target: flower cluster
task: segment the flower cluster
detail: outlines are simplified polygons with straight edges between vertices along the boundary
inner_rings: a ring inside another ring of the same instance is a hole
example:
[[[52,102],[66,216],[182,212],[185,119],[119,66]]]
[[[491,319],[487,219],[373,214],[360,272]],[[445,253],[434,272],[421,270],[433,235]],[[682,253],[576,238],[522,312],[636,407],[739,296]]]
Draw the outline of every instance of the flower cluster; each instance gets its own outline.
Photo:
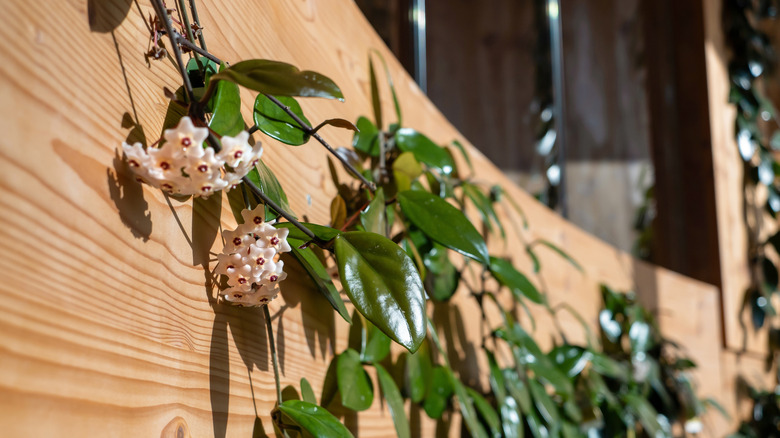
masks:
[[[140,181],[173,194],[191,195],[207,197],[219,190],[234,188],[240,181],[256,164],[262,153],[262,148],[259,142],[253,147],[248,144],[249,135],[245,130],[234,137],[225,136],[221,137],[222,149],[218,154],[212,147],[203,144],[208,135],[208,128],[196,128],[189,117],[183,117],[175,129],[169,129],[164,131],[165,144],[158,148],[152,147],[144,149],[142,143],[128,144],[123,142],[123,149],[128,162]]]
[[[214,272],[227,276],[229,288],[221,292],[225,300],[237,305],[254,306],[265,304],[275,298],[279,291],[278,283],[286,278],[287,274],[283,270],[283,261],[279,260],[278,253],[291,251],[291,247],[287,241],[288,229],[274,227],[272,222],[263,222],[263,205],[259,205],[253,210],[243,210],[241,214],[245,222],[235,230],[222,232],[225,243],[222,254],[218,254],[218,264]]]

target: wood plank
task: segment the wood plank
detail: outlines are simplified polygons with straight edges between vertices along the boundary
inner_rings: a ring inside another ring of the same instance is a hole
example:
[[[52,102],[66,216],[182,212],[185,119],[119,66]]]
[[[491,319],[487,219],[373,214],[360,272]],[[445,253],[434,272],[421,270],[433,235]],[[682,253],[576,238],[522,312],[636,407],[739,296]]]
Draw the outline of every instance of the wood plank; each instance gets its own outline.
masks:
[[[126,0],[29,3],[17,0],[6,3],[0,22],[0,36],[10,43],[1,47],[0,106],[0,206],[0,262],[6,279],[0,286],[0,327],[5,335],[0,341],[0,428],[6,436],[92,436],[96,430],[114,436],[155,436],[184,424],[190,436],[249,436],[259,420],[265,433],[272,433],[269,415],[276,397],[262,315],[257,310],[235,309],[214,303],[216,293],[207,270],[214,267],[213,253],[222,249],[218,231],[235,227],[227,196],[215,196],[204,202],[169,200],[158,191],[136,185],[117,157],[117,148],[131,131],[121,123],[129,116],[150,142],[159,135],[166,106],[162,87],[177,88],[177,70],[167,61],[147,63],[144,58],[149,36],[145,21],[152,8]],[[200,12],[211,51],[230,62],[257,56],[281,60],[328,75],[342,87],[348,103],[304,99],[302,104],[311,121],[340,117],[352,120],[371,111],[366,57],[370,48],[380,49],[390,65],[408,124],[430,135],[436,142],[466,141],[418,90],[350,1],[275,2],[260,0],[227,0],[218,4],[202,2]],[[700,322],[714,317],[705,305],[715,293],[711,287],[641,263],[567,223],[514,186],[485,157],[470,148],[481,183],[501,183],[525,209],[531,230],[521,230],[516,212],[501,212],[512,221],[507,248],[495,241],[492,248],[511,254],[527,272],[531,264],[518,249],[521,241],[543,237],[563,247],[585,267],[583,275],[550,251],[539,250],[543,266],[542,277],[533,279],[551,291],[553,302],[567,301],[594,323],[599,305],[597,283],[604,282],[621,289],[636,287],[662,309],[667,299],[696,299],[699,304],[680,304],[699,309]],[[283,385],[296,385],[305,376],[319,394],[328,361],[346,346],[346,327],[334,316],[293,260],[287,260],[288,275],[281,297],[269,305],[278,338]],[[329,198],[335,193],[324,152],[312,144],[293,149],[265,139],[264,160],[281,179],[296,213],[316,222],[327,222]],[[450,339],[466,380],[479,384],[481,359],[467,356],[479,345],[480,330],[471,298],[460,292],[447,316],[464,325]],[[344,420],[363,437],[393,436],[390,415],[375,402],[373,409]],[[690,314],[675,314],[673,321],[683,318],[684,342],[697,354],[706,355],[718,341],[699,325],[690,325]],[[326,127],[323,133],[335,145],[349,145],[350,133]],[[420,436],[432,436],[437,426],[417,413],[415,427]],[[704,367],[699,373],[701,381],[719,380],[716,368]],[[244,116],[250,115],[251,94],[243,93]],[[388,93],[382,89],[386,114],[393,113]],[[572,319],[563,319],[564,329],[579,332]],[[540,334],[552,328],[538,316]],[[457,418],[448,433],[457,436],[460,427]]]

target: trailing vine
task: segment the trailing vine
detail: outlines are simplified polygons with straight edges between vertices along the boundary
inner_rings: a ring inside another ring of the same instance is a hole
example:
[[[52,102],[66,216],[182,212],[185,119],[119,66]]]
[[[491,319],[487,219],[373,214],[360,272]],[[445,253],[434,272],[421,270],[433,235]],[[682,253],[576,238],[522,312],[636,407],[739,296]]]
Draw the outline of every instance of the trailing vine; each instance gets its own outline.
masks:
[[[767,248],[773,248],[775,255],[780,254],[780,234],[777,230],[776,221],[780,208],[780,184],[777,178],[780,173],[780,164],[775,157],[780,147],[780,133],[777,110],[764,93],[766,83],[777,62],[776,54],[769,37],[761,28],[776,21],[779,4],[775,0],[752,1],[724,0],[724,26],[731,57],[728,68],[730,80],[729,102],[736,108],[735,133],[739,153],[743,161],[744,217],[747,234],[750,283],[745,293],[744,306],[749,306],[752,324],[755,330],[764,328],[769,331],[769,362],[780,347],[780,330],[776,328],[777,310],[771,301],[778,292],[778,261]],[[775,394],[749,387],[749,394],[755,404],[752,418],[743,422],[735,436],[753,437],[768,436],[770,430],[776,431],[780,421],[776,413],[779,405]]]
[[[243,203],[235,230],[223,231],[224,247],[213,272],[220,277],[220,300],[238,306],[263,306],[273,365],[277,403],[271,415],[278,436],[351,437],[351,433],[333,414],[369,409],[376,395],[367,367],[373,368],[399,437],[411,436],[403,399],[421,406],[430,418],[439,418],[451,409],[459,411],[471,436],[631,436],[670,436],[672,423],[681,422],[692,433],[700,426],[698,418],[711,401],[698,399],[686,372],[695,366],[661,335],[652,315],[638,304],[632,294],[622,294],[602,286],[604,309],[599,315],[600,339],[592,337],[588,325],[569,305],[550,306],[546,295],[506,258],[488,252],[487,240],[507,237],[498,208],[516,212],[525,230],[529,226],[521,208],[500,186],[486,186],[475,180],[469,154],[457,141],[443,147],[402,122],[401,107],[384,61],[377,52],[368,57],[374,120],[361,116],[355,124],[339,118],[312,125],[295,97],[344,98],[338,86],[326,76],[271,60],[246,60],[230,65],[208,52],[194,1],[179,1],[177,10],[167,8],[161,0],[152,0],[157,15],[152,21],[152,59],[165,59],[170,52],[184,84],[177,92],[166,91],[170,103],[161,139],[150,145],[122,145],[126,160],[140,180],[184,202],[188,196],[207,197],[220,190],[240,190]],[[267,305],[277,294],[286,275],[279,254],[290,251],[337,313],[351,325],[349,347],[332,359],[319,401],[306,378],[300,381],[300,398],[287,398],[281,387],[271,316]],[[258,132],[294,147],[314,139],[346,169],[351,181],[342,181],[333,161],[328,162],[338,191],[331,204],[330,225],[300,222],[290,208],[282,185],[262,160],[262,145],[252,137]],[[446,304],[457,291],[466,291],[479,309],[483,327],[487,327],[480,346],[490,370],[490,392],[470,387],[459,377],[428,308]],[[550,351],[544,351],[533,338],[533,305],[550,314],[556,322],[559,311],[568,311],[581,321],[588,340],[584,345],[572,344],[560,330]],[[536,274],[542,269],[537,252],[551,249],[580,271],[583,267],[549,240],[537,239],[522,242]],[[395,123],[384,123],[374,59],[381,60],[394,106]],[[334,148],[317,133],[325,124],[355,131],[351,148]],[[252,126],[248,128],[240,112],[239,86],[256,91]],[[486,305],[499,309],[500,322],[488,320]],[[399,356],[390,354],[393,341],[408,350]],[[349,314],[342,292],[355,310]],[[479,220],[469,219],[469,212],[477,212]]]

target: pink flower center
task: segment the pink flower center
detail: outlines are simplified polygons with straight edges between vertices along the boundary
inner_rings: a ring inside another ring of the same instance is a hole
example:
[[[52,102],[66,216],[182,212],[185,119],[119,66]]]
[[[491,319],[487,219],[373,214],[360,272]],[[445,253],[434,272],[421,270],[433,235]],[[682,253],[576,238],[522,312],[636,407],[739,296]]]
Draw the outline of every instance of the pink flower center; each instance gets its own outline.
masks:
[[[243,152],[241,151],[236,151],[233,156],[234,156],[235,159],[239,159],[243,154]]]
[[[244,295],[240,294],[237,293],[232,296],[237,299],[243,298],[241,297]]]
[[[137,161],[133,160],[129,160],[128,162],[131,167],[139,167],[139,163]]]
[[[235,246],[239,246],[241,244],[242,240],[241,238],[237,237],[235,237],[232,242]]]
[[[206,185],[201,188],[201,191],[204,193],[211,191],[212,187],[207,185]]]
[[[204,173],[208,171],[208,166],[204,164],[201,165],[197,167],[199,168],[197,168],[200,172]]]
[[[269,301],[268,298],[263,297],[263,298],[260,299],[259,302],[264,303],[265,303]]]
[[[265,259],[263,257],[259,257],[256,261],[257,264],[259,265],[263,265],[265,263]]]
[[[160,186],[165,190],[170,191],[174,188],[170,185],[171,184],[165,183]]]
[[[237,280],[239,284],[246,284],[247,282],[248,281],[244,278],[242,277]]]
[[[272,275],[269,277],[269,281],[274,282],[276,282],[277,281],[279,277],[276,275]]]
[[[192,144],[192,140],[188,137],[185,137],[181,139],[181,145],[186,148],[187,147],[188,147]]]
[[[278,237],[275,236],[270,239],[270,243],[273,245],[277,245],[279,242],[279,241]]]
[[[253,222],[256,224],[260,224],[264,221],[258,216],[256,216],[253,218]]]
[[[226,270],[231,270],[235,269],[235,266],[233,265],[228,265],[226,268]]]
[[[162,168],[164,170],[168,170],[170,168],[170,164],[167,162],[164,161],[160,163],[160,168]]]

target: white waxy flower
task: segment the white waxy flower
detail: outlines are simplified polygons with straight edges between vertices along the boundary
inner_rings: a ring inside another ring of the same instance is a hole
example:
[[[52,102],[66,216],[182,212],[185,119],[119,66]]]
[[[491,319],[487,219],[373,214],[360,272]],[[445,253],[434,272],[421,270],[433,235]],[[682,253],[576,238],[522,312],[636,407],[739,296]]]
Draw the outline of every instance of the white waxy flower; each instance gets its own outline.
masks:
[[[252,210],[245,209],[241,213],[245,223],[231,231],[227,230],[223,231],[225,242],[222,254],[218,255],[218,263],[213,272],[226,276],[229,288],[220,293],[225,301],[242,306],[256,306],[265,304],[274,298],[279,292],[278,283],[284,280],[287,276],[283,269],[285,263],[278,258],[279,252],[291,250],[287,241],[288,229],[278,229],[263,221],[263,204]]]
[[[228,231],[227,230],[222,233],[225,244],[223,252],[228,253],[243,252],[242,256],[248,254],[249,246],[255,242],[254,238],[240,229],[236,230]]]
[[[176,128],[165,130],[163,135],[167,143],[176,146],[181,150],[186,152],[187,156],[200,157],[203,153],[203,143],[208,136],[208,128],[201,128],[195,127],[190,118],[185,116],[180,121]]]
[[[133,145],[123,144],[123,150],[130,166],[141,181],[170,193],[206,197],[220,190],[235,188],[256,163],[262,153],[260,142],[251,148],[248,143],[249,135],[245,130],[234,137],[225,136],[222,140],[227,149],[217,154],[212,147],[204,147],[204,142],[208,136],[208,128],[195,127],[190,117],[183,117],[176,128],[166,130],[163,135],[167,142],[160,148],[151,147],[145,150],[139,142]],[[228,157],[230,169],[224,168]]]
[[[265,242],[265,246],[273,248],[278,252],[287,252],[291,251],[291,247],[287,241],[287,237],[289,233],[289,229],[283,228],[277,228],[268,223],[265,223],[256,228],[255,234],[259,236],[258,240]]]
[[[236,168],[241,163],[254,160],[253,148],[248,144],[249,135],[247,131],[243,131],[234,137],[224,136],[221,138],[222,149],[219,154],[220,158],[229,166],[232,168]],[[260,148],[261,154],[262,152],[262,148]],[[256,146],[259,146],[259,142]]]

